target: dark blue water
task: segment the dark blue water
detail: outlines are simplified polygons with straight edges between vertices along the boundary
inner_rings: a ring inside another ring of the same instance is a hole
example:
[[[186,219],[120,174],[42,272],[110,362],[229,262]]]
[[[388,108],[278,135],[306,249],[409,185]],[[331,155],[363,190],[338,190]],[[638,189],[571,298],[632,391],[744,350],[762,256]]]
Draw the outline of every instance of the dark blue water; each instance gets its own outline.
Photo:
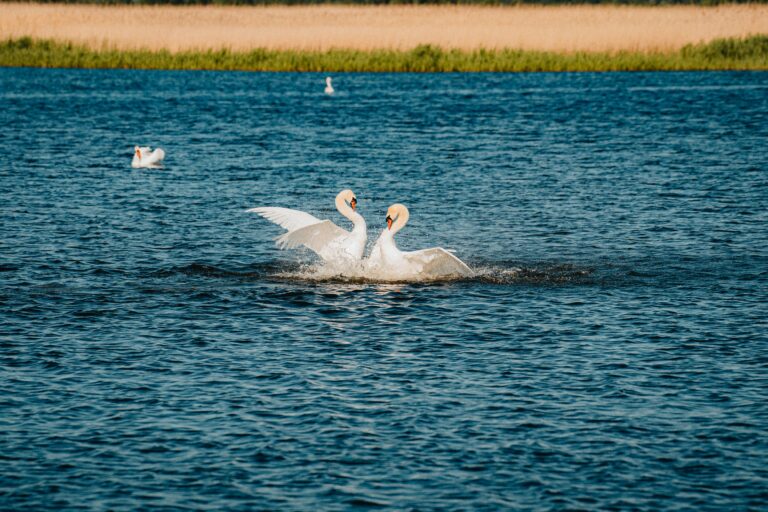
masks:
[[[396,510],[765,510],[768,490],[768,73],[338,75],[335,97],[325,97],[323,75],[1,69],[0,91],[0,510],[349,510],[373,507]],[[401,249],[447,246],[479,272],[474,279],[430,284],[390,284],[308,279],[311,254],[278,251],[271,242],[282,230],[244,209],[262,204],[298,208],[349,227],[333,208],[333,196],[346,186],[355,190],[373,239],[383,227],[386,207],[400,201],[411,209],[411,221],[398,237]],[[163,170],[131,170],[132,147],[137,144],[164,148],[168,154]]]

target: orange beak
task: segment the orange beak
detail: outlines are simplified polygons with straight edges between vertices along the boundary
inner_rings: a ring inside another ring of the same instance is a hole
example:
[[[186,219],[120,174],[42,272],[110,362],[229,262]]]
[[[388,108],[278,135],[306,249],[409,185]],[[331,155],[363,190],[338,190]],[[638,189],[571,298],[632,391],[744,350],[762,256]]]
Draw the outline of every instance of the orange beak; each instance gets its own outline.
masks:
[[[393,222],[390,216],[387,216],[386,220],[387,224],[387,226],[388,230],[392,230],[391,229]]]

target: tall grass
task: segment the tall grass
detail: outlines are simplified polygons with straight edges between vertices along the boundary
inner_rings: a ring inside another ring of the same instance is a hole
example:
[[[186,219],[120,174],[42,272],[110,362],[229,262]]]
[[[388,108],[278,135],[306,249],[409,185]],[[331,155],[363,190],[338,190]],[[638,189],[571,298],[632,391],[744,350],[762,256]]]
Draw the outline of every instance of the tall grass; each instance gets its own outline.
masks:
[[[106,6],[24,3],[7,3],[0,7],[0,39],[30,37],[84,45],[92,49],[194,51],[228,49],[233,52],[244,52],[256,49],[324,52],[336,48],[370,51],[374,49],[406,51],[424,43],[441,48],[468,51],[509,48],[545,52],[673,52],[690,43],[768,33],[768,5],[731,5],[712,8],[671,6],[661,7],[557,6],[484,7],[476,6],[373,6],[351,5],[232,7],[210,6]]]
[[[706,44],[688,45],[676,52],[626,52],[603,53],[595,52],[561,53],[514,50],[444,50],[434,46],[423,45],[407,51],[389,50],[348,50],[310,51],[258,49],[244,52],[220,51],[189,51],[174,53],[163,50],[155,51],[143,50],[127,51],[107,49],[95,50],[74,44],[28,38],[10,39],[0,43],[0,67],[108,68],[139,69],[283,71],[362,72],[484,72],[577,71],[705,70],[768,70],[768,36],[761,35],[740,39],[719,39]]]

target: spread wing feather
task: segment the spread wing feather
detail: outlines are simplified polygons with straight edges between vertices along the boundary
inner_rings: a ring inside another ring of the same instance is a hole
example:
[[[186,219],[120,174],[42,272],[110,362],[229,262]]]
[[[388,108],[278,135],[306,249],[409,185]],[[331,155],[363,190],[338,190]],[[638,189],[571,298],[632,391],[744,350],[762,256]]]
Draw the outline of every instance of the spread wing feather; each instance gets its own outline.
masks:
[[[303,245],[309,248],[325,259],[330,258],[330,252],[335,251],[334,242],[350,234],[329,220],[323,221],[290,231],[277,238],[276,242],[279,248],[284,249],[292,249]]]
[[[463,262],[457,257],[450,252],[440,247],[436,247],[422,250],[404,253],[404,256],[410,261],[421,265],[421,272],[426,275],[459,275],[467,277],[474,275],[474,272]]]
[[[308,213],[301,211],[286,208],[276,207],[256,207],[246,211],[256,213],[289,231],[289,232],[306,227],[313,224],[320,223],[321,220]]]

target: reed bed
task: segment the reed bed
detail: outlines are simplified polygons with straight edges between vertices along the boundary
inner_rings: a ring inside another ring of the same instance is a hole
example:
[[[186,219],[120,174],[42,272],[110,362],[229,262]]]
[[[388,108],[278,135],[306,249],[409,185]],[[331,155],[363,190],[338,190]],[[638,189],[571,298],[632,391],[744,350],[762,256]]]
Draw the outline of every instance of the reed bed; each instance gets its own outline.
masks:
[[[280,71],[330,72],[519,72],[542,71],[630,71],[655,70],[768,70],[768,36],[754,36],[742,39],[719,39],[706,44],[688,45],[675,52],[587,52],[565,53],[513,50],[444,50],[434,46],[423,45],[411,50],[344,50],[310,51],[259,49],[241,52],[221,50],[171,52],[166,50],[94,50],[81,45],[29,38],[11,39],[0,43],[0,67],[118,68],[133,69]]]
[[[719,38],[729,38],[768,33],[768,5],[672,6],[567,5],[549,6],[386,5],[216,6],[121,5],[113,6],[19,3],[1,3],[0,8],[0,39],[29,37],[76,43],[93,49],[193,51],[219,50],[248,51],[257,49],[323,51],[341,48],[352,50],[409,50],[425,44],[448,50],[514,49],[550,52],[665,52]]]

